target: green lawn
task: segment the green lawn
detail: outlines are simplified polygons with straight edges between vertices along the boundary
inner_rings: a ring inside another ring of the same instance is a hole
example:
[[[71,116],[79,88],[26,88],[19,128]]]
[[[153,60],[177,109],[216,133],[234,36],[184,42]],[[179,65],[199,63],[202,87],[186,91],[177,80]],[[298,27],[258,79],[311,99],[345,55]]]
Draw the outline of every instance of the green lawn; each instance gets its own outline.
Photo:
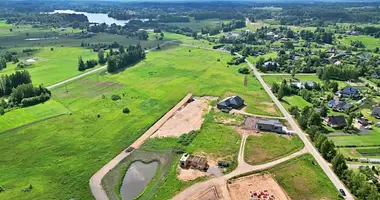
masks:
[[[264,81],[268,84],[271,85],[275,82],[280,83],[285,79],[288,81],[291,79],[291,75],[290,74],[288,75],[278,75],[273,76],[271,75],[263,76]],[[307,75],[301,74],[303,75],[297,75],[294,77],[298,79],[301,81],[313,81],[319,83],[319,84],[323,84],[323,80],[320,80],[317,75],[313,74]],[[338,82],[340,88],[347,86],[347,85],[348,84],[343,81],[335,81]]]
[[[333,140],[336,146],[358,146],[356,147],[365,146],[379,146],[380,144],[380,129],[374,126],[372,126],[372,130],[369,130],[371,134],[355,135],[357,134],[349,135],[335,136],[331,136],[330,139]]]
[[[303,143],[296,134],[290,138],[286,136],[281,136],[274,133],[262,133],[262,136],[249,136],[247,139],[245,149],[245,153],[244,157],[246,162],[253,165],[258,164],[266,163],[280,158],[295,152],[303,148]]]
[[[195,20],[194,18],[190,18],[190,22],[181,22],[163,23],[165,24],[175,26],[177,26],[181,28],[189,28],[195,31],[201,32],[200,31],[201,29],[210,26],[216,25],[223,22],[223,23],[227,24],[226,23],[230,22],[230,20],[209,19],[205,20]]]
[[[46,118],[56,116],[62,114],[70,112],[61,104],[54,100],[50,100],[42,104],[39,104],[35,106],[23,108],[12,110],[6,113],[2,116],[0,116],[0,133],[4,131],[37,121],[42,120]]]
[[[138,64],[117,74],[108,74],[101,72],[67,84],[68,94],[64,86],[52,90],[54,100],[60,103],[69,109],[72,115],[65,115],[28,126],[0,135],[0,163],[1,185],[6,192],[0,193],[0,199],[92,199],[88,182],[91,176],[116,155],[139,137],[150,126],[189,92],[193,92],[197,96],[209,95],[214,96],[223,96],[227,94],[238,94],[245,98],[248,108],[252,109],[257,114],[280,114],[267,112],[267,105],[260,102],[270,101],[270,99],[257,81],[252,76],[247,87],[243,86],[244,76],[237,72],[238,67],[226,67],[226,62],[231,59],[231,55],[223,53],[180,46],[161,51],[149,52],[146,59]],[[238,136],[228,136],[223,144],[220,139],[221,133],[232,134],[232,130],[222,126],[217,129],[224,132],[214,132],[210,129],[199,135],[189,148],[195,152],[199,152],[203,147],[205,152],[217,151],[217,156],[228,156],[228,154],[218,154],[221,148],[231,143],[238,146]],[[217,141],[214,147],[204,147],[202,138],[212,141]],[[111,101],[111,94],[120,94],[122,99],[118,101]],[[19,192],[31,184],[34,189],[28,193]],[[123,114],[122,109],[127,107],[132,111],[128,114]],[[227,150],[238,148],[231,145]]]
[[[278,57],[277,52],[271,52],[264,55],[260,56],[253,56],[255,57],[251,56],[247,57],[247,58],[253,65],[261,58],[267,59],[271,58],[274,59],[272,58],[276,58]]]
[[[337,190],[323,171],[314,159],[311,154],[305,154],[269,169],[268,171],[273,174],[275,179],[293,200],[318,200],[322,199],[329,200],[337,200],[341,198]]]
[[[282,101],[281,101],[283,105],[286,109],[288,109],[293,106],[299,106],[297,107],[301,110],[305,107],[307,106],[312,107],[313,105],[305,100],[300,96],[296,95],[291,95],[293,96],[287,96],[283,97]]]

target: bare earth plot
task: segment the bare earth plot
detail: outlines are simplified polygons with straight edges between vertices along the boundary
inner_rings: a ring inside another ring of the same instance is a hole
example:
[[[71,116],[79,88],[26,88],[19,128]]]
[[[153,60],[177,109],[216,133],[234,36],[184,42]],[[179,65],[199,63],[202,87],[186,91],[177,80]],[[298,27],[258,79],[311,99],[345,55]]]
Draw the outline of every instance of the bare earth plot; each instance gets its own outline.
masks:
[[[195,100],[182,107],[167,121],[151,136],[154,137],[178,137],[185,133],[195,130],[199,130],[201,127],[204,120],[203,115],[207,113],[210,110],[209,101],[218,99],[214,97],[202,97],[193,99]]]
[[[231,184],[228,185],[228,186],[230,193],[231,199],[233,200],[250,199],[250,196],[251,192],[255,192],[267,190],[270,195],[274,195],[275,199],[278,200],[290,200],[290,198],[277,182],[274,180],[270,174],[260,174],[256,175],[252,175],[239,178],[232,180]]]

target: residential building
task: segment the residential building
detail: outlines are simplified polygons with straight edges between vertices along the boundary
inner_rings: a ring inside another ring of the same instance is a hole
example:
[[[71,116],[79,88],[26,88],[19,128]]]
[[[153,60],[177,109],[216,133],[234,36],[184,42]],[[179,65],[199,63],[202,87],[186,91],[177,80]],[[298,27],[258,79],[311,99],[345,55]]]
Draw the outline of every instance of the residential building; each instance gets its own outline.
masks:
[[[325,118],[325,124],[333,128],[339,128],[343,127],[347,125],[347,122],[344,116],[329,116]]]
[[[380,107],[374,107],[372,111],[372,114],[374,117],[379,119],[380,117]]]
[[[223,111],[230,111],[232,109],[236,109],[240,108],[244,106],[244,101],[241,97],[237,96],[230,96],[232,97],[228,97],[217,103],[217,108]]]
[[[360,97],[360,93],[359,90],[353,87],[346,86],[348,87],[344,87],[340,92],[341,97],[346,98],[356,98]]]
[[[270,120],[260,119],[258,120],[257,121],[257,128],[260,130],[265,131],[269,131],[279,133],[284,133],[283,128],[283,124],[278,120],[268,119]]]

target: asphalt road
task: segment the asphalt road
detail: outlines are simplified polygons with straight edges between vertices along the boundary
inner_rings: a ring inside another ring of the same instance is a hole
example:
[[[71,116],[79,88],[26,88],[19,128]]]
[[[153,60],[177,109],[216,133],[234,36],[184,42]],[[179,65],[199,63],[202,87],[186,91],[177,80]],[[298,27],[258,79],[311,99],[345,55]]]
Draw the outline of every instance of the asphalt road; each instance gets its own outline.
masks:
[[[273,101],[278,107],[283,114],[285,118],[289,123],[294,131],[298,134],[304,143],[306,148],[308,152],[312,154],[315,159],[332,182],[337,189],[343,189],[346,194],[346,195],[345,199],[352,200],[354,200],[353,196],[350,194],[349,190],[344,186],[340,180],[329,166],[329,164],[319,153],[306,136],[306,135],[301,129],[290,114],[288,112],[282,105],[275,95],[274,95],[269,87],[262,78],[261,75],[253,65],[247,59],[246,62],[249,66],[253,72],[255,76],[265,90]]]

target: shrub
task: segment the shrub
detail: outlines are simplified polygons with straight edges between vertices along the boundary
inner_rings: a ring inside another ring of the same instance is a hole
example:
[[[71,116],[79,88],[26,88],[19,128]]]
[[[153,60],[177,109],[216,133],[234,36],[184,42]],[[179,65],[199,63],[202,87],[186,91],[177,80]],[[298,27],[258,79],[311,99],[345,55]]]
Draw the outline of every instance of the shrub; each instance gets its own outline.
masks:
[[[2,114],[3,116],[5,112],[3,107],[0,107],[0,117]]]
[[[131,112],[130,111],[129,108],[124,108],[123,111],[123,113],[127,114]]]
[[[111,99],[114,101],[120,100],[121,99],[120,95],[115,94],[111,96]]]
[[[185,146],[187,146],[193,141],[197,134],[197,131],[190,131],[189,133],[181,135],[178,139],[177,142]]]
[[[238,71],[239,73],[244,74],[249,74],[249,69],[247,68],[240,68]]]

